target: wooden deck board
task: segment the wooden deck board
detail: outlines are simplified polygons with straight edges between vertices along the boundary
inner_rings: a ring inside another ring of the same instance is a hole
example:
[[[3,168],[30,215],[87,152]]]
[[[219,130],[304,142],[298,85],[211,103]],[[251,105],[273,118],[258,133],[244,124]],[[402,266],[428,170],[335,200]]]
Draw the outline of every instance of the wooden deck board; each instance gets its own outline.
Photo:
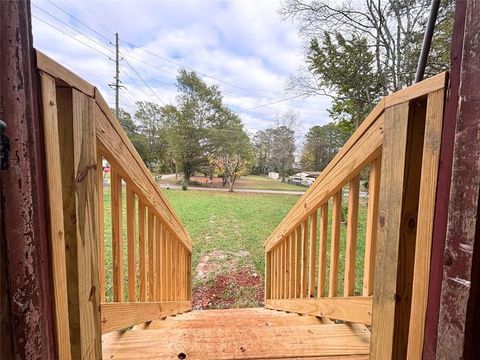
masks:
[[[104,351],[112,355],[114,359],[175,359],[181,353],[187,354],[187,359],[242,359],[277,358],[352,355],[367,355],[369,350],[369,334],[367,330],[359,332],[344,324],[333,324],[297,326],[247,327],[222,327],[212,322],[212,327],[191,329],[138,330],[126,332],[113,347],[109,347],[109,343],[104,343]]]
[[[261,327],[276,326],[285,326],[289,325],[293,326],[314,325],[318,325],[322,324],[322,320],[314,316],[297,316],[291,317],[277,316],[271,317],[256,317],[252,319],[238,318],[234,318],[204,319],[176,321],[169,321],[169,318],[162,320],[157,320],[139,327],[139,329],[151,330],[154,329],[170,329],[175,328],[179,329],[200,328],[208,328],[212,327],[212,322],[222,327],[229,326],[257,326]]]
[[[140,326],[124,333],[114,332],[103,336],[103,350],[104,358],[113,359],[176,359],[180,353],[185,353],[188,359],[349,359],[367,359],[369,352],[370,333],[365,326],[356,324],[322,324],[316,317],[290,314],[262,309],[244,309],[242,310],[226,310],[196,311],[163,320],[154,321],[150,325]]]

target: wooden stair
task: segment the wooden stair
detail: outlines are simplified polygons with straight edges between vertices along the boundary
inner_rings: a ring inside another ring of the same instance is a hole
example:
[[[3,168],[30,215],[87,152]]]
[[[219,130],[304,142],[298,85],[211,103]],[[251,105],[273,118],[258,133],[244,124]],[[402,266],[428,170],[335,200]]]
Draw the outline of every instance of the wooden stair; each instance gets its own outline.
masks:
[[[370,336],[370,331],[362,324],[337,324],[311,316],[306,316],[258,308],[252,309],[237,309],[194,311],[140,325],[126,332],[112,332],[103,336],[102,341],[104,359],[241,359],[336,359],[341,360],[368,359]]]

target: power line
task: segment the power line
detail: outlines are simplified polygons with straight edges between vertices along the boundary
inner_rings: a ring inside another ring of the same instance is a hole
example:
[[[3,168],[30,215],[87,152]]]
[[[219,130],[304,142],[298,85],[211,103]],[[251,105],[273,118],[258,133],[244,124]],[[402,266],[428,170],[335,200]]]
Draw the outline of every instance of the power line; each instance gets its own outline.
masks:
[[[42,12],[55,19],[59,22],[63,24],[73,30],[77,32],[87,38],[91,41],[105,49],[110,52],[115,53],[114,51],[108,48],[104,45],[88,36],[79,30],[67,23],[62,20],[51,14],[34,4],[32,4],[33,6]]]
[[[267,99],[273,99],[271,97],[259,94],[257,91],[266,91],[270,92],[272,91],[265,90],[251,89],[239,86],[214,76],[210,75],[188,66],[153,52],[145,49],[126,40],[120,39],[120,41],[130,46],[175,65],[195,72],[205,77],[209,78],[226,85],[245,91],[249,92]],[[95,33],[103,38],[110,43],[112,42],[106,37],[65,10],[50,0],[46,0],[61,11],[74,19]],[[177,74],[168,71],[146,62],[131,55],[128,56],[135,59],[145,64],[172,75],[176,77]],[[101,26],[108,31],[111,32],[110,30],[103,25],[95,21],[94,22]],[[80,11],[86,15],[88,15],[70,2],[69,3],[73,6]],[[69,27],[71,25],[65,24]],[[113,51],[109,49],[109,51]]]
[[[138,82],[134,79],[124,70],[123,69],[123,73],[127,76],[127,78],[131,80],[133,84],[137,85],[140,91],[147,96],[150,100],[150,101],[155,102],[155,100],[152,96],[152,95],[147,93]],[[131,99],[135,102],[137,102],[137,101],[134,96],[127,87],[124,87],[123,90],[130,95]]]
[[[111,40],[106,37],[88,25],[74,16],[69,13],[65,10],[50,0],[47,0],[47,1],[61,11],[77,21],[90,30],[98,35],[104,39],[109,43],[111,43]],[[70,4],[73,6],[73,5],[71,2]],[[81,11],[81,10],[77,8],[77,9]]]
[[[70,34],[62,30],[46,21],[34,15],[32,15],[32,17],[45,24],[68,36],[77,41],[88,47],[102,55],[110,59],[110,57],[109,55],[104,53],[96,48],[86,43]]]
[[[286,98],[281,99],[268,103],[256,106],[248,109],[237,111],[237,113],[249,112],[250,111],[260,108],[268,106],[282,102],[286,101],[306,95],[307,94],[303,93],[301,94],[297,94],[297,95]]]
[[[260,96],[269,99],[273,99],[269,97],[258,93],[255,91],[266,91],[262,90],[252,89],[241,87],[213,76],[207,74],[198,70],[184,65],[184,64],[180,63],[158,54],[145,49],[125,40],[120,41],[124,43],[151,55],[178,66],[195,72],[203,76],[214,80],[229,86]]]
[[[124,59],[126,64],[130,67],[130,68],[145,85],[160,102],[165,105],[165,102],[161,99],[160,98],[150,86],[137,71],[129,62],[127,59]]]
[[[214,80],[221,83],[243,91],[247,93],[256,95],[264,98],[273,100],[274,98],[260,94],[253,89],[242,87],[216,77],[197,70],[191,67],[185,66],[185,65],[138,46],[126,40],[120,39],[120,41],[132,47],[168,62],[195,72],[203,76]],[[46,0],[60,10],[103,38],[111,43],[109,39],[74,16],[50,0]],[[171,75],[177,78],[177,74],[157,66],[149,63],[130,54],[127,56],[153,68]],[[70,6],[71,5],[84,14],[90,17],[90,16],[74,5],[69,1]],[[109,32],[112,32],[103,25],[96,21],[93,21],[101,26]],[[82,33],[86,37],[95,42],[95,41]],[[113,50],[106,48],[109,51],[113,53]],[[256,105],[259,107],[263,107],[263,105]],[[266,90],[258,90],[261,91],[268,91]],[[70,25],[66,24],[67,26],[71,27]],[[157,81],[162,83],[159,79]],[[63,22],[57,18],[59,21]],[[249,103],[256,104],[251,102]]]
[[[185,68],[196,72],[201,75],[238,89],[252,93],[256,93],[251,89],[244,88],[218,78],[185,66]],[[307,94],[299,94],[286,98],[280,99],[264,104],[260,104],[248,109],[237,111],[239,113],[248,112],[260,108],[297,98]],[[47,22],[33,15],[37,19],[42,22],[85,45],[104,56],[110,58],[109,56],[79,39]],[[150,54],[170,63],[183,67],[185,65],[167,58],[160,55],[144,49],[124,40],[120,40],[120,41],[140,50]],[[135,68],[125,59],[126,63],[143,83],[162,104],[165,104]],[[113,50],[109,49],[91,38],[82,32],[43,10],[36,6],[40,10],[56,19],[67,26],[73,29],[84,36],[91,41],[113,53]],[[138,58],[130,54],[126,56],[158,70],[176,77],[176,74]],[[51,1],[47,0],[47,1],[66,14],[70,16],[103,38],[109,41],[106,37],[69,13]],[[175,86],[156,79],[152,79],[168,86]],[[274,99],[257,93],[255,94],[268,99]],[[100,25],[108,31],[110,31],[107,28],[102,25]],[[74,5],[69,2],[72,6]]]

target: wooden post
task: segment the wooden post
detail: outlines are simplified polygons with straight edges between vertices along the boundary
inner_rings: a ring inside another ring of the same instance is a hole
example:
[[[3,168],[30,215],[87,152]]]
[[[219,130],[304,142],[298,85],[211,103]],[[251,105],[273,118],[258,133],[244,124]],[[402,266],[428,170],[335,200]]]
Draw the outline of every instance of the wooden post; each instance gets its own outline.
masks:
[[[385,109],[384,137],[382,159],[382,175],[380,185],[379,224],[376,259],[372,323],[371,359],[405,359],[407,350],[415,242],[416,234],[417,214],[425,119],[425,101],[413,103],[411,111],[408,101]]]
[[[98,235],[96,227],[97,221],[97,159],[94,114],[94,100],[74,89],[62,89],[63,96],[57,100],[62,109],[59,113],[60,145],[62,173],[62,191],[65,217],[64,218],[65,236],[67,247],[67,266],[69,306],[72,358],[86,358],[101,359],[101,351],[100,297],[98,271]]]
[[[62,193],[58,190],[62,188],[62,175],[61,170],[57,108],[57,104],[55,79],[41,72],[43,116],[44,131],[46,139],[45,146],[46,154],[47,176],[49,203],[50,235],[54,296],[55,329],[56,339],[56,347],[59,358],[67,360],[71,358],[68,304],[67,277],[65,242],[63,199]]]
[[[418,212],[418,220],[415,249],[413,286],[412,291],[412,300],[409,329],[409,335],[407,359],[414,360],[422,357],[427,302],[431,251],[436,190],[443,115],[444,90],[440,89],[428,95],[427,112],[426,116],[421,178]]]

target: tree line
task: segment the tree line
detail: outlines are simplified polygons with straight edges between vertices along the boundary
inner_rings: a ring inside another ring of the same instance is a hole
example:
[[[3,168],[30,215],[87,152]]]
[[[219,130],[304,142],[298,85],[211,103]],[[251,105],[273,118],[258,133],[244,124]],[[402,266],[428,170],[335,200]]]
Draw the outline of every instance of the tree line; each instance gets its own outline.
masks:
[[[175,104],[159,105],[153,102],[141,101],[136,102],[136,109],[133,115],[123,109],[119,110],[119,121],[134,146],[150,170],[159,173],[183,173],[183,180],[186,185],[196,173],[209,177],[222,176],[224,185],[232,189],[239,176],[250,173],[266,174],[270,171],[279,171],[284,179],[294,169],[295,157],[295,133],[291,125],[284,123],[258,132],[251,138],[245,129],[240,117],[224,104],[223,97],[218,87],[214,85],[208,85],[195,73],[181,69],[177,78],[177,95]],[[259,156],[259,151],[265,151],[264,155]],[[265,164],[258,163],[264,158]],[[292,115],[286,114],[285,119]]]
[[[242,175],[249,174],[267,175],[271,171],[279,173],[282,181],[286,181],[288,176],[301,169],[314,170],[322,170],[343,144],[349,136],[349,132],[334,124],[311,127],[305,138],[305,143],[300,157],[296,159],[295,129],[298,122],[298,114],[290,112],[275,116],[271,127],[258,131],[249,137],[239,116],[224,104],[222,94],[216,85],[208,85],[194,72],[180,70],[177,80],[177,95],[175,104],[160,105],[146,101],[137,101],[133,115],[123,109],[119,109],[119,121],[134,146],[150,170],[157,173],[182,173],[185,185],[190,183],[192,176],[199,174],[212,178],[216,176],[222,177],[224,186],[228,186],[231,191],[237,179]]]

